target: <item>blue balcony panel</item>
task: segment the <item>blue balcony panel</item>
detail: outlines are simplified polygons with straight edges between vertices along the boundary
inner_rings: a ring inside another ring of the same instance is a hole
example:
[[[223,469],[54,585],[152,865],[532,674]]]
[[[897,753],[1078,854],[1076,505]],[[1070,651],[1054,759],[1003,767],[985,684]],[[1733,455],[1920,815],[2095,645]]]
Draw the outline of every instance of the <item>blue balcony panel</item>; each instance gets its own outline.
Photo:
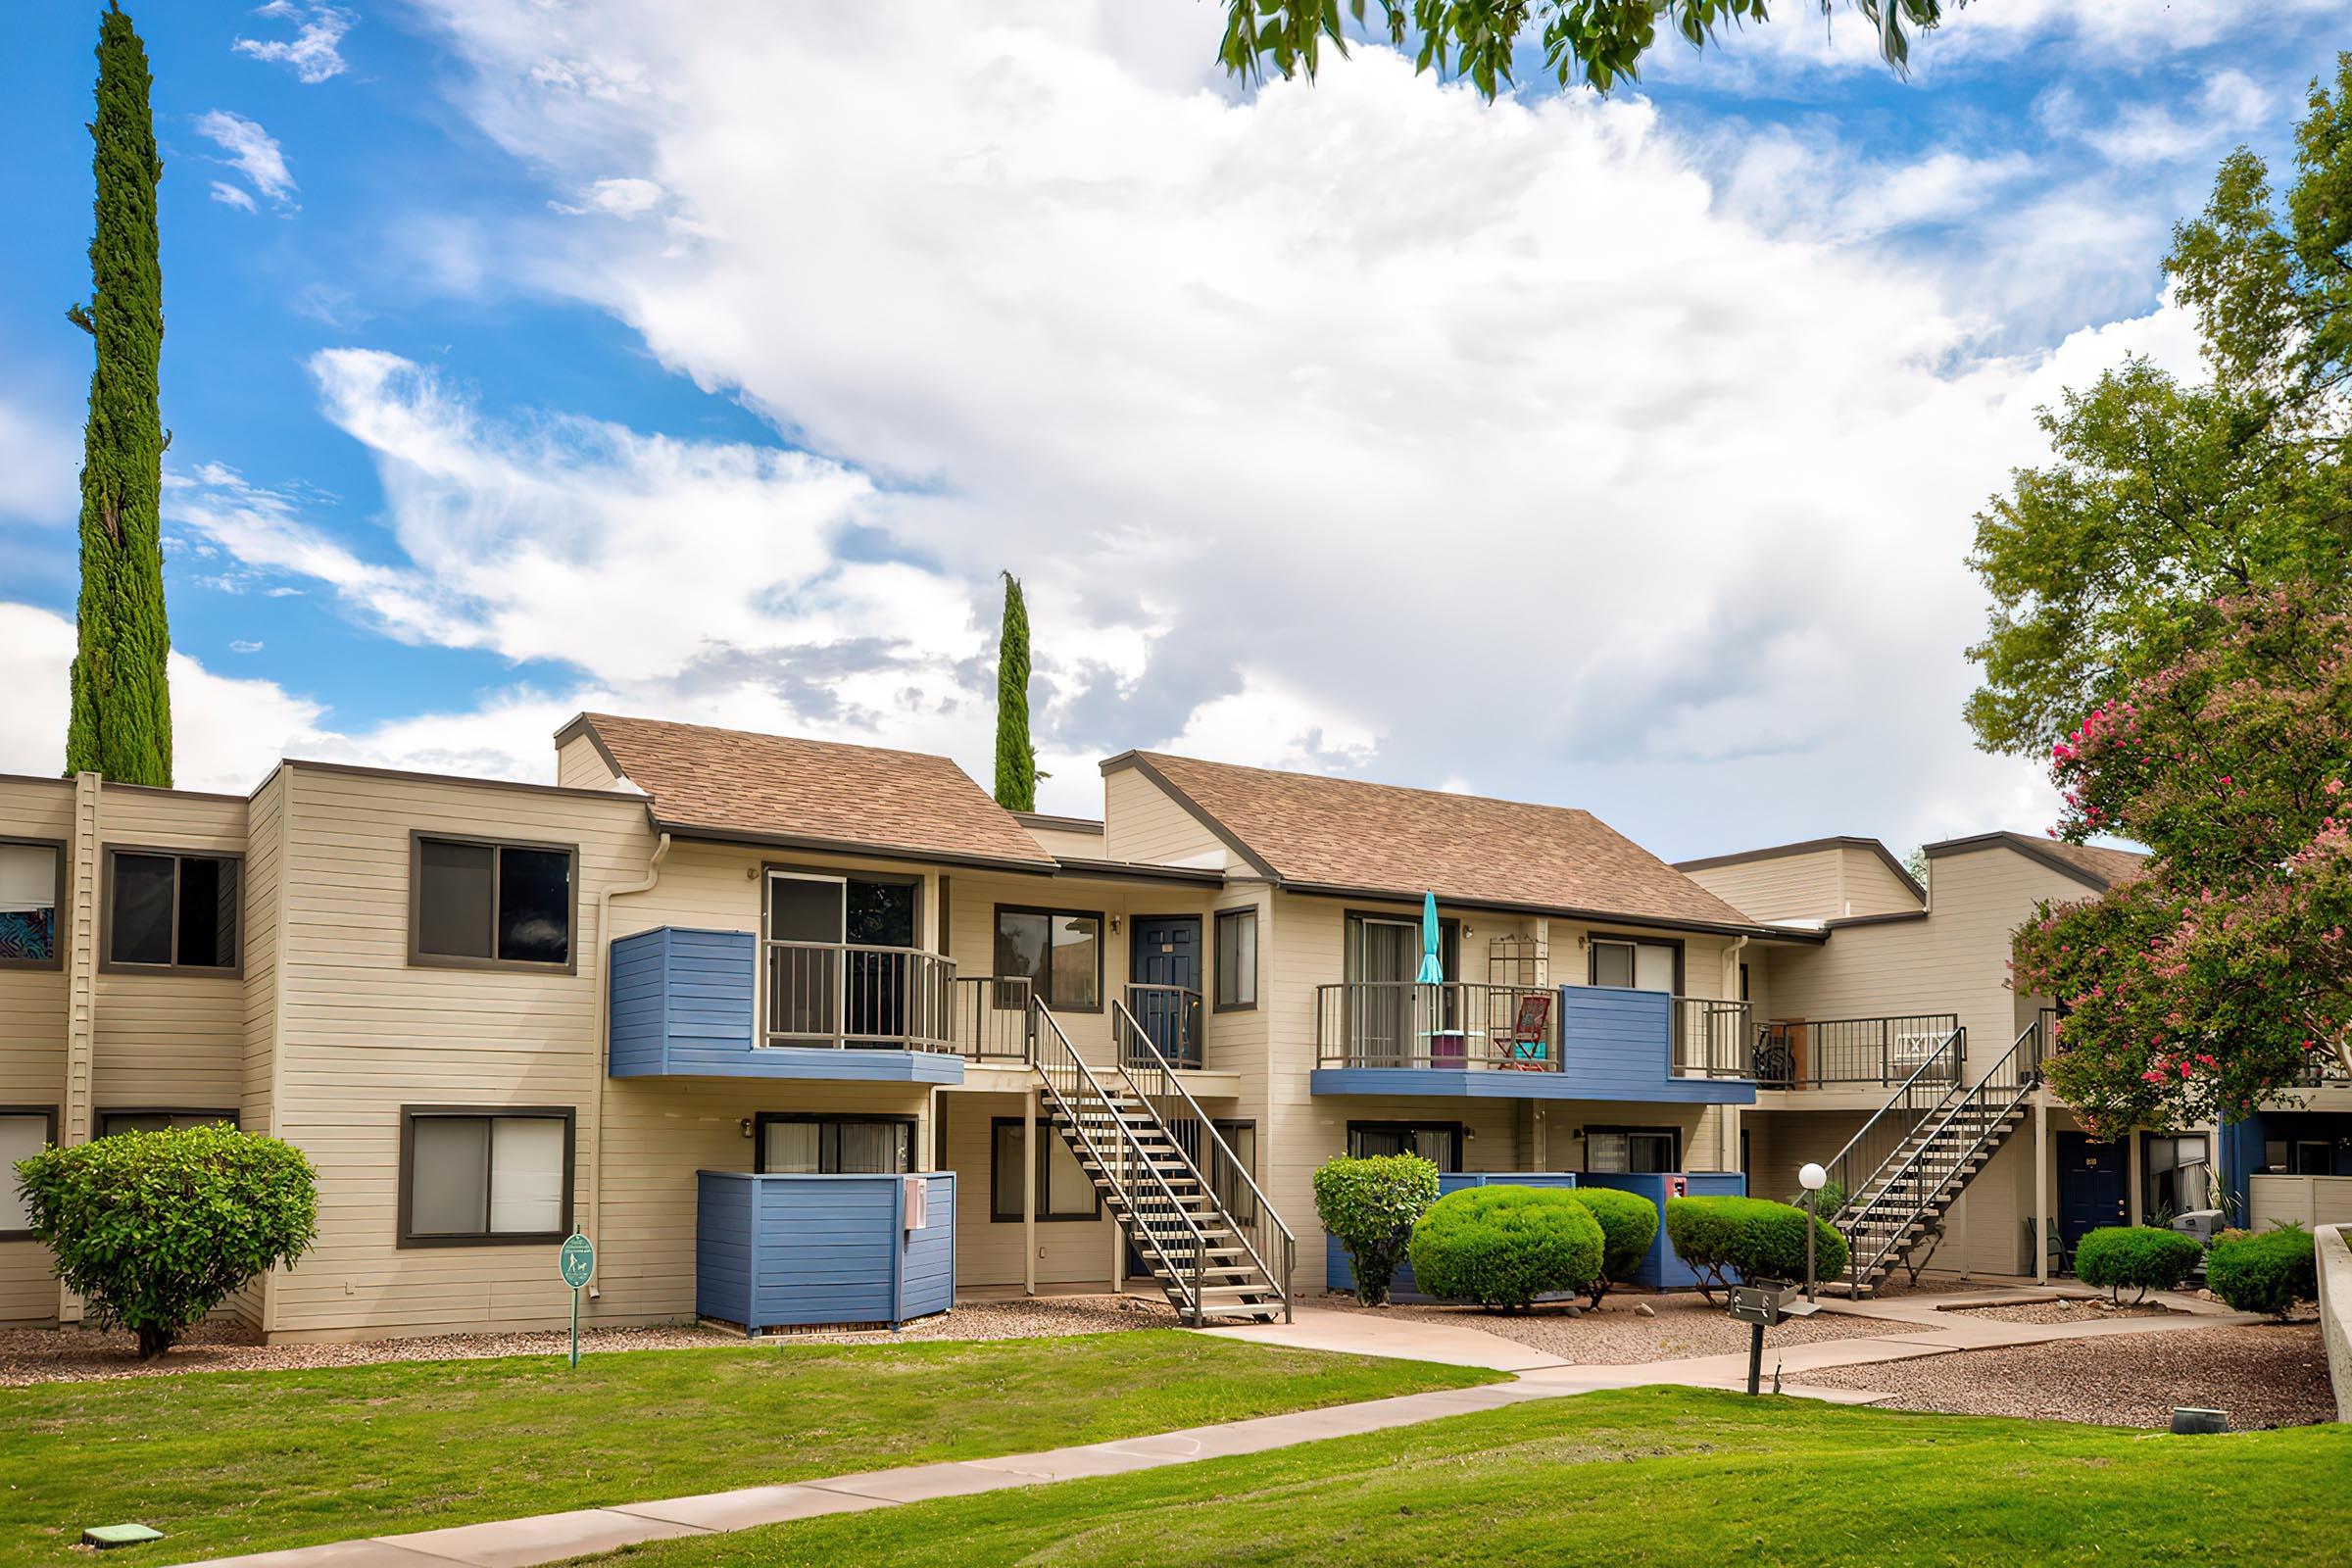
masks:
[[[707,1171],[698,1173],[697,1315],[742,1326],[753,1335],[769,1328],[900,1323],[952,1309],[955,1294],[956,1177],[952,1172],[898,1175],[772,1175]],[[909,1198],[920,1196],[923,1213],[910,1212]]]

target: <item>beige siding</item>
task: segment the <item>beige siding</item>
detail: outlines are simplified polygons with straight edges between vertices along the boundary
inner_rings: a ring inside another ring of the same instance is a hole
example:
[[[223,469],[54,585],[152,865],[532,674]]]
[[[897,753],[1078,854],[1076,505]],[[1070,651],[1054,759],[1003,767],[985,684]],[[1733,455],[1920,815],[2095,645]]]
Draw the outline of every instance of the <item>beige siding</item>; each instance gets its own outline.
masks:
[[[62,966],[50,969],[0,967],[0,1104],[60,1112],[65,1097],[67,974]],[[0,836],[69,841],[60,865],[61,882],[70,882],[74,791],[73,781],[0,777]],[[0,1241],[0,1323],[46,1321],[57,1316],[59,1297],[46,1249],[28,1241]],[[61,906],[60,942],[70,928]],[[0,1168],[0,1182],[13,1185],[14,1173]]]
[[[1686,874],[1759,922],[1810,922],[1918,908],[1921,903],[1908,885],[1871,848],[1831,843],[1815,849],[1692,869]]]
[[[1137,769],[1127,768],[1105,774],[1105,836],[1102,853],[1111,859],[1154,863],[1225,866],[1235,858],[1215,834]]]
[[[617,776],[590,737],[583,730],[559,747],[557,757],[557,783],[560,787],[600,790],[610,789],[617,780]]]
[[[1863,915],[1920,908],[1923,904],[1910,885],[1881,858],[1867,849],[1849,846],[1841,848],[1841,902],[1848,915]]]
[[[1102,859],[1106,858],[1106,834],[1063,829],[1037,824],[1024,824],[1024,829],[1046,853],[1060,858]]]

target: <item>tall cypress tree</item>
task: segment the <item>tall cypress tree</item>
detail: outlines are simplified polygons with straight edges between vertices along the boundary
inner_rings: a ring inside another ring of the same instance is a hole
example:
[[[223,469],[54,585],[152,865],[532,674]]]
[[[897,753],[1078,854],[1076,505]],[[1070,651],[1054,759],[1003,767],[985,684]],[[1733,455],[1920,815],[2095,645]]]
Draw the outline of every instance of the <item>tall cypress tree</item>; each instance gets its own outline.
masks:
[[[161,423],[159,390],[163,323],[157,188],[162,172],[151,117],[149,60],[131,22],[112,0],[101,21],[94,122],[96,191],[91,302],[70,308],[68,316],[95,339],[96,359],[89,398],[79,528],[81,581],[67,750],[69,771],[95,770],[111,780],[169,787],[172,751],[167,669],[169,646],[160,542],[160,469],[167,437]]]
[[[996,802],[1009,810],[1034,810],[1037,775],[1030,732],[1028,687],[1031,670],[1028,619],[1020,582],[1007,571],[1003,573],[1005,584],[1001,638],[995,793]]]

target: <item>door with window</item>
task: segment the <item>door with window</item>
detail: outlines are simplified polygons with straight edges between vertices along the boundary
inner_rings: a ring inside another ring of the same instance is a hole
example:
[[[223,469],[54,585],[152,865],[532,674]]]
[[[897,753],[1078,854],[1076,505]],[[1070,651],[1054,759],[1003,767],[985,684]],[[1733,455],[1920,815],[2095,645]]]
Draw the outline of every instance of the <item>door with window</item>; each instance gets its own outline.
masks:
[[[2142,1223],[2154,1226],[2165,1226],[2181,1213],[2214,1207],[2214,1198],[2209,1141],[2205,1134],[2171,1136],[2144,1134],[2143,1162]]]
[[[1428,1047],[1421,1035],[1432,1026],[1418,1023],[1416,980],[1425,949],[1420,921],[1395,917],[1360,915],[1349,917],[1347,942],[1348,1020],[1349,1059],[1358,1065],[1404,1066],[1426,1058]],[[1451,954],[1442,942],[1441,962],[1449,978],[1452,972]]]
[[[1130,1010],[1140,1027],[1171,1065],[1197,1066],[1200,1065],[1199,1012],[1201,982],[1201,921],[1198,915],[1135,917],[1130,944]]]
[[[909,881],[773,869],[768,873],[766,906],[768,1036],[771,1044],[889,1044],[906,1038],[910,989],[917,981],[915,884]]]

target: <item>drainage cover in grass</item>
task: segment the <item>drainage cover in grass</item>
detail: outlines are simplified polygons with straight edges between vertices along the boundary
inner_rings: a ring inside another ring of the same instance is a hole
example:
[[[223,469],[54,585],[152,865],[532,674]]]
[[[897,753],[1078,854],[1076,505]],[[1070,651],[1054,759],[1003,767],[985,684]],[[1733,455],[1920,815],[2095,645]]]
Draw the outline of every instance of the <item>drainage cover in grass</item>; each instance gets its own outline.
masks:
[[[140,1544],[163,1539],[163,1532],[135,1522],[86,1528],[82,1534],[82,1544],[102,1549]]]

